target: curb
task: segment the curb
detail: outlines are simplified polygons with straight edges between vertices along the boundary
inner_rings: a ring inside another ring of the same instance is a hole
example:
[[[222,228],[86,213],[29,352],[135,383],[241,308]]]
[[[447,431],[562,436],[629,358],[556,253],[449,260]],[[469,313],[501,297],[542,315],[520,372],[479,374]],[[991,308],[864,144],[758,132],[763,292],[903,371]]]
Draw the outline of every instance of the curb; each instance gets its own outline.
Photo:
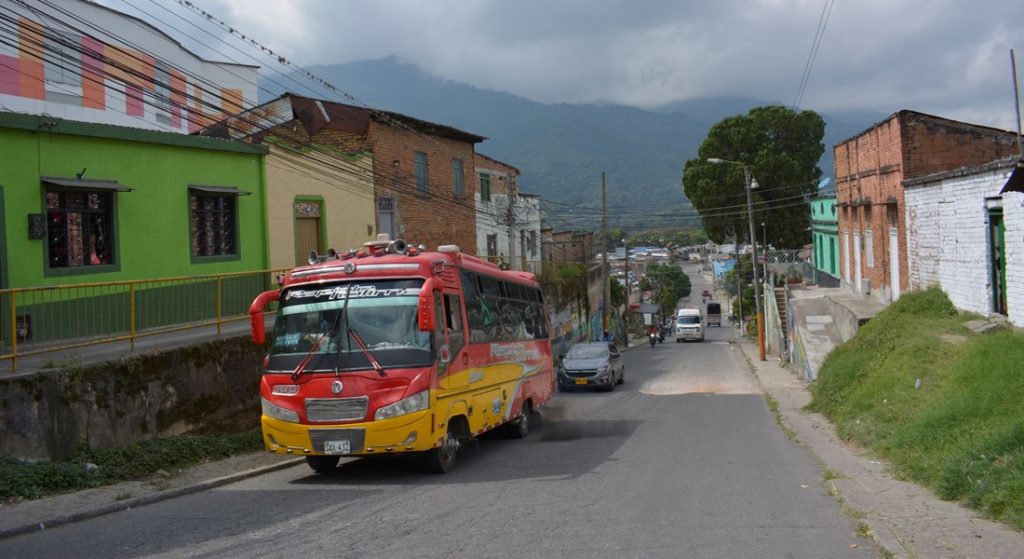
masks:
[[[0,530],[0,540],[27,533],[44,530],[48,528],[94,518],[116,512],[124,511],[181,496],[200,492],[276,471],[292,467],[304,462],[304,457],[278,463],[195,483],[190,485],[99,506],[93,509],[65,515],[56,516],[32,523]]]

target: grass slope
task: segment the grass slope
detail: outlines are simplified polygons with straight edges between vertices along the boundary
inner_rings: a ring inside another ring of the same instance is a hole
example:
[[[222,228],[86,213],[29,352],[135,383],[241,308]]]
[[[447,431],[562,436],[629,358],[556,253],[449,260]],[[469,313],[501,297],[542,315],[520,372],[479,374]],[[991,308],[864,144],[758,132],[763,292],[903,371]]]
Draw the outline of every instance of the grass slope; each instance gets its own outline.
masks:
[[[963,324],[975,317],[959,314],[942,291],[936,288],[905,295],[859,330],[855,338],[833,351],[826,360],[812,389],[813,401],[809,407],[828,416],[841,436],[862,443],[893,463],[897,475],[933,489],[941,498],[958,501],[1018,529],[1024,529],[1024,335],[1006,330],[980,335],[969,331]]]

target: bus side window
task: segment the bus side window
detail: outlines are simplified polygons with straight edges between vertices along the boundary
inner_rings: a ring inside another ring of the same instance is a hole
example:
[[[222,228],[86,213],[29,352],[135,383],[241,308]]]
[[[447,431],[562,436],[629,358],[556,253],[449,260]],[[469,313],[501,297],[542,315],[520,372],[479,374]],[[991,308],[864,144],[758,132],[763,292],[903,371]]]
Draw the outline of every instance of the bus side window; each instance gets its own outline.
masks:
[[[445,295],[445,324],[449,331],[449,341],[451,354],[454,358],[462,348],[465,342],[464,337],[464,331],[462,317],[461,298],[457,295]]]

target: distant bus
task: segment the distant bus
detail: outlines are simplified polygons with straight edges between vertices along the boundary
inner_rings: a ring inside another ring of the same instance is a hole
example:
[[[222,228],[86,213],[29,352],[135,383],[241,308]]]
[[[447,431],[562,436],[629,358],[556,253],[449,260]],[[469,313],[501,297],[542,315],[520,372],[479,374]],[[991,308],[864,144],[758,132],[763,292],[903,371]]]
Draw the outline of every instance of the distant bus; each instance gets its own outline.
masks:
[[[430,253],[397,241],[367,243],[363,249],[292,270],[285,275],[280,289],[262,293],[249,308],[254,342],[264,344],[264,307],[275,300],[279,305],[261,384],[263,438],[268,451],[305,457],[311,469],[323,473],[336,467],[341,456],[368,456],[404,453],[419,453],[427,470],[442,473],[452,469],[461,443],[497,427],[520,439],[531,430],[531,412],[551,400],[555,382],[545,305],[534,274],[499,269],[496,265],[460,252],[454,244]]]

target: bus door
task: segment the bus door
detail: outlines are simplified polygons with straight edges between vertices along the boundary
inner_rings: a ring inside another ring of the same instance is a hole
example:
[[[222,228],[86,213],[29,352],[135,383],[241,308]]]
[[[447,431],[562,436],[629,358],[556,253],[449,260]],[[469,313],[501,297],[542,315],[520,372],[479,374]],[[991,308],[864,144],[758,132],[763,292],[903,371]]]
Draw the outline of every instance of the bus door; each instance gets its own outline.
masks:
[[[444,292],[434,291],[435,323],[435,338],[437,361],[437,378],[441,387],[450,390],[457,390],[467,387],[468,379],[466,368],[468,361],[465,345],[465,336],[460,296],[455,292]]]

